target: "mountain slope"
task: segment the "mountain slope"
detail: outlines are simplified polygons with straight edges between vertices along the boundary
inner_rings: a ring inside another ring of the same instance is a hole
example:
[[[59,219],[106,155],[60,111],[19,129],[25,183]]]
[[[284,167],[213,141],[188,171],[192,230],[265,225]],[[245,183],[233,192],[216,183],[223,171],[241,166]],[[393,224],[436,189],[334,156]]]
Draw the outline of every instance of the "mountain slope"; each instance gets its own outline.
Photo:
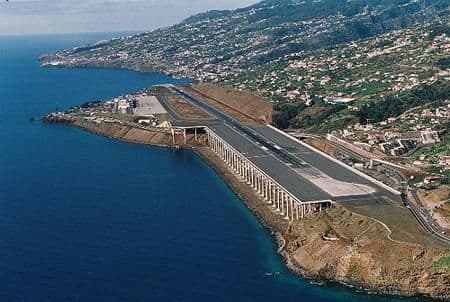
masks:
[[[376,1],[372,0],[360,1],[331,0],[313,1],[279,0],[281,1],[266,0],[249,7],[232,11],[214,11],[194,16],[177,25],[134,36],[117,39],[89,47],[75,48],[57,53],[55,57],[45,57],[44,60],[60,61],[65,65],[85,66],[85,65],[121,67],[145,71],[162,71],[188,77],[205,79],[214,74],[224,74],[228,71],[238,72],[247,68],[278,60],[287,55],[301,51],[317,49],[381,34],[396,29],[404,28],[416,23],[430,22],[440,14],[449,15],[445,0],[388,0]]]

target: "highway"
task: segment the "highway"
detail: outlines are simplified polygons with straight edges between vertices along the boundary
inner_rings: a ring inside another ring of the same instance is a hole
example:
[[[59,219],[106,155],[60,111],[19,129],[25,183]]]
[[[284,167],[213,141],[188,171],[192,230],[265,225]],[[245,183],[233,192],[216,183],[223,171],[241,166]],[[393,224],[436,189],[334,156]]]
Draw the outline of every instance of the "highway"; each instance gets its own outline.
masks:
[[[407,196],[403,196],[404,201],[422,227],[427,231],[432,234],[436,237],[445,242],[450,243],[450,236],[447,235],[445,230],[439,226],[429,214],[427,210],[426,210],[421,207],[421,202],[417,194],[416,190],[409,188],[406,190],[408,190],[412,198],[408,198]]]

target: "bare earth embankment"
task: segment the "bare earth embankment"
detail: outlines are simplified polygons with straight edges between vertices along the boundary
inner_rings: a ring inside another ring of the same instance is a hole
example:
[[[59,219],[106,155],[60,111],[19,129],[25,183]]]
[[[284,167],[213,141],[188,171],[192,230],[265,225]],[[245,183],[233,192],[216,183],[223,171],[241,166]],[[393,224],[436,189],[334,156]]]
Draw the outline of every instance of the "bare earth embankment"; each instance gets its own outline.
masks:
[[[422,203],[427,210],[431,213],[433,218],[444,228],[450,230],[450,188],[446,186],[442,186],[430,191],[423,190],[418,192],[418,195]]]
[[[142,144],[165,147],[174,147],[184,145],[184,138],[182,134],[175,132],[175,140],[173,139],[171,130],[163,128],[154,128],[148,129],[138,128],[128,125],[120,125],[116,123],[97,123],[80,119],[55,118],[52,120],[47,120],[45,122],[66,124],[74,126],[96,134],[123,141]],[[194,134],[187,134],[186,140],[186,144],[190,146],[202,145],[205,139],[204,135],[198,135],[198,139],[196,141]]]
[[[208,84],[201,84],[199,85],[191,85],[185,88],[188,92],[188,93],[223,112],[227,113],[243,123],[256,123],[263,122],[270,123],[272,119],[273,105],[260,97],[245,92],[227,89],[216,85]]]

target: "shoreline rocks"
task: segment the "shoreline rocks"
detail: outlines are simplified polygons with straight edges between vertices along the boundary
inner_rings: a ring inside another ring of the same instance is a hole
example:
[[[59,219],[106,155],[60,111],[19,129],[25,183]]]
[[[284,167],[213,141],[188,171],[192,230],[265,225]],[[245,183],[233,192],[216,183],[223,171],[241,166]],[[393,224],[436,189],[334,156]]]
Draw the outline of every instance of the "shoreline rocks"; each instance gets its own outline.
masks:
[[[278,244],[278,252],[284,259],[287,267],[297,275],[320,282],[338,283],[370,293],[406,296],[424,296],[444,301],[450,298],[450,271],[436,271],[432,266],[434,260],[443,255],[450,255],[450,250],[423,247],[389,240],[387,230],[376,222],[357,215],[351,215],[351,212],[340,206],[329,210],[326,214],[318,214],[311,218],[296,222],[290,222],[282,218],[277,211],[263,201],[255,191],[243,183],[213,152],[199,144],[188,144],[183,146],[191,150],[218,173],[231,190],[242,200],[247,207],[273,235]],[[134,130],[122,125],[101,125],[84,123],[71,118],[51,115],[43,118],[43,122],[69,124],[97,134],[124,141],[166,147],[178,147],[183,144],[174,145],[169,132],[131,134]],[[355,224],[364,229],[364,234],[350,239],[348,234],[339,234],[346,231],[346,225]],[[327,240],[330,234],[330,229],[333,229],[332,240]],[[420,258],[413,256],[420,253]]]

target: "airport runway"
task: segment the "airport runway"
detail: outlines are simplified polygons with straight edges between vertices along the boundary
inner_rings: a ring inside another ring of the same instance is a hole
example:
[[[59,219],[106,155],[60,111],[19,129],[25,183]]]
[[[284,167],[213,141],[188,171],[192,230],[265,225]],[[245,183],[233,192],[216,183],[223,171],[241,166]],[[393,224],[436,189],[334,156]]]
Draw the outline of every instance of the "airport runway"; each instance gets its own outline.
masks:
[[[371,203],[381,198],[387,198],[397,202],[401,202],[400,197],[353,171],[339,164],[320,153],[312,150],[296,140],[292,139],[265,125],[245,125],[230,116],[199,100],[187,94],[178,87],[171,87],[172,91],[179,94],[193,104],[215,117],[214,121],[204,121],[207,126],[264,171],[281,184],[299,199],[306,202],[329,199],[342,201]]]

